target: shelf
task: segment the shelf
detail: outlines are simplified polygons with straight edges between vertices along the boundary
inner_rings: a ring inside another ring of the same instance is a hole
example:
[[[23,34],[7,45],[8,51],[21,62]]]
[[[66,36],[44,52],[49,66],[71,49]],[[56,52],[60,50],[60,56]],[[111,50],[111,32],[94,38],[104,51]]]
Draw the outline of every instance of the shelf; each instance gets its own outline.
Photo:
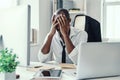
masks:
[[[86,14],[86,11],[69,11],[70,14]]]
[[[30,45],[31,47],[40,45],[37,43],[30,43]]]

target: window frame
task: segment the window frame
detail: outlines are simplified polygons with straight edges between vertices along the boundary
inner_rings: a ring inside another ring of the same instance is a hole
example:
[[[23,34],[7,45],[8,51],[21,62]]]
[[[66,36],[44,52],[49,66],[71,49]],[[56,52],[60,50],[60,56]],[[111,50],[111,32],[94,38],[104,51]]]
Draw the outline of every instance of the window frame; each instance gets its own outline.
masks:
[[[120,5],[120,1],[112,1],[108,2],[105,0],[103,0],[103,28],[102,26],[103,34],[103,38],[108,38],[106,37],[107,35],[107,31],[106,33],[107,29],[106,30],[107,26],[106,28],[107,24],[106,21],[107,23],[106,19],[107,21],[107,15],[106,17],[107,11],[107,7],[109,6],[113,6]]]

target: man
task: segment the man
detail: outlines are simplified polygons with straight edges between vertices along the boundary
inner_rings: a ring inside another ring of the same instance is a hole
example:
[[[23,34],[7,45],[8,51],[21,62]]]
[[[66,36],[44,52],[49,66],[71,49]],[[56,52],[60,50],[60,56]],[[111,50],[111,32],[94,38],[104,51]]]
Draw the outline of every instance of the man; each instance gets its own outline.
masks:
[[[52,26],[50,31],[47,36],[41,49],[38,55],[38,57],[41,62],[45,62],[51,60],[54,55],[54,59],[56,62],[63,63],[72,63],[77,64],[78,49],[77,45],[84,42],[87,42],[87,33],[84,31],[80,31],[76,29],[75,28],[70,26],[70,22],[71,22],[70,16],[67,10],[65,9],[61,9],[57,10],[53,15],[52,20]]]

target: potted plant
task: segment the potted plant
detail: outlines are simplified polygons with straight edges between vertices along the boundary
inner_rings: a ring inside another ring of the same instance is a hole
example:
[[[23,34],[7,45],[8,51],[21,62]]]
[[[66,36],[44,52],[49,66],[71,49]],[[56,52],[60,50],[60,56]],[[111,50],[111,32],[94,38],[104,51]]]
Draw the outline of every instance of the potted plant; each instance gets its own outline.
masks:
[[[15,72],[16,68],[19,63],[16,59],[19,58],[15,55],[17,54],[14,54],[12,50],[8,50],[6,47],[6,49],[0,50],[0,80],[16,80],[16,77]]]

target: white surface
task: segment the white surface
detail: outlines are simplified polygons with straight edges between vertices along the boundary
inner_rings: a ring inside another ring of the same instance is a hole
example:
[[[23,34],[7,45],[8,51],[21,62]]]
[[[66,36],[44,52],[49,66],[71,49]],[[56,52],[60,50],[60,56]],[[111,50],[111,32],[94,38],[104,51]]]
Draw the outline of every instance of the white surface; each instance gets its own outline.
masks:
[[[40,26],[39,22],[40,23],[39,19],[41,19],[39,17],[40,13],[39,8],[39,4],[40,0],[28,0],[29,5],[30,3],[31,9],[31,28],[36,30],[37,32],[36,31],[37,35],[34,35],[38,38],[37,39],[36,41],[38,45],[39,43],[39,24]]]
[[[39,3],[36,5],[36,3],[32,3],[32,5],[35,5],[39,8],[39,11],[40,13],[38,17],[39,17],[39,28],[38,33],[39,31],[38,35],[39,33],[38,37],[39,35],[38,39],[39,37],[38,42],[39,42],[38,45],[34,46],[31,47],[31,59],[30,57],[31,61],[38,61],[38,55],[37,57],[40,48],[41,48],[43,42],[45,38],[45,37],[49,31],[51,27],[51,23],[50,25],[51,21],[52,9],[51,0],[47,1],[49,0],[39,0]],[[34,0],[31,1],[34,2]]]
[[[111,76],[120,75],[120,63],[119,65],[120,59],[120,43],[85,43],[81,45],[78,61],[77,72],[77,79],[89,78],[100,77]]]
[[[29,43],[30,45],[29,40],[29,33],[30,35],[29,30],[30,26],[29,25],[29,20],[28,15],[29,17],[28,12],[29,14],[28,6],[26,5],[21,5],[23,6],[14,7],[6,9],[4,9],[0,10],[0,35],[1,33],[3,37],[4,47],[4,48],[13,49],[13,52],[16,53],[19,58],[18,58],[20,62],[20,65],[25,66],[29,63],[27,61],[29,58],[29,52],[30,48]]]
[[[50,23],[51,23],[52,8],[51,2],[52,0],[47,1],[49,0],[19,0],[19,4],[21,5],[22,4],[30,4],[32,8],[33,9],[31,15],[32,15],[32,19],[34,19],[31,21],[35,21],[31,23],[31,27],[35,28],[36,30],[37,28],[38,34],[37,38],[38,42],[37,45],[33,46],[31,46],[31,48],[30,52],[31,58],[30,57],[31,61],[38,61],[38,55],[37,57],[40,47],[41,47],[43,42],[45,38],[45,37],[49,31],[51,27]]]
[[[120,10],[119,12],[120,6],[120,2],[110,2],[112,3],[106,2],[108,3],[104,3],[104,11],[105,9],[104,14],[104,19],[103,17],[104,21],[104,34],[105,32],[104,37],[108,38],[119,39],[120,38],[119,34],[120,36],[120,30],[119,32],[120,28],[118,25],[120,25],[120,24],[119,20],[120,16],[116,14],[120,14]]]
[[[85,21],[86,17],[84,16],[77,16],[75,20],[74,27],[80,30],[84,31],[85,29],[85,25],[86,19]]]
[[[101,21],[101,12],[102,14],[101,7],[102,5],[101,4],[102,0],[88,0],[86,1],[87,3],[87,7],[86,5],[87,9],[86,7],[87,11],[87,15],[90,16],[95,19],[99,21],[100,23]]]
[[[16,73],[20,75],[20,79],[16,79],[19,80],[28,80],[32,79],[34,75],[36,72],[29,71],[28,72],[27,67],[18,67],[16,71]],[[75,69],[65,69],[67,70],[63,70],[62,73],[63,73],[62,76],[62,80],[74,80],[75,78],[75,74],[74,76],[75,71],[74,73]],[[37,62],[31,62],[31,66],[42,65],[47,66],[51,66],[57,68],[55,69],[59,69],[61,68],[57,65],[53,64],[54,65],[50,64],[45,64]]]
[[[73,0],[74,2],[75,9],[76,8],[80,8],[81,11],[85,11],[86,13],[86,0]]]
[[[16,79],[19,80],[28,80],[32,79],[34,74],[36,73],[34,72],[25,70],[28,68],[22,67],[18,67],[16,71],[16,73],[20,75],[20,79]],[[75,71],[76,73],[76,69],[64,69],[63,72],[62,76],[62,80],[76,80],[76,76],[75,78],[76,74]],[[110,77],[112,78],[107,78],[93,79],[88,79],[91,80],[120,80],[120,77]],[[38,62],[32,62],[32,65],[44,65]],[[48,66],[50,65],[48,64],[47,64]]]
[[[74,22],[74,20],[75,16],[81,14],[85,14],[85,11],[69,11],[71,20],[71,26],[73,26]],[[85,23],[85,22],[84,21],[84,23]]]
[[[11,72],[13,73],[0,73],[0,80],[16,80],[16,77],[15,72]]]

